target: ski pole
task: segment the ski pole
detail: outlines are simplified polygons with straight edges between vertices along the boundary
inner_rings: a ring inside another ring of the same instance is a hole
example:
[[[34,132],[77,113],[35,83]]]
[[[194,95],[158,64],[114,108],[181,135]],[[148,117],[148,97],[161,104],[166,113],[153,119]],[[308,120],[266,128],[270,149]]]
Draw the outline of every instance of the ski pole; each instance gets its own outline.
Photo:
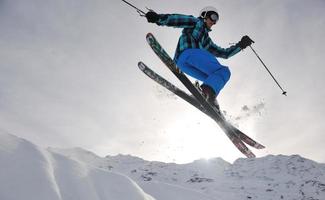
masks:
[[[271,76],[275,82],[282,91],[282,95],[283,95],[287,96],[287,92],[283,90],[283,89],[273,75],[262,60],[257,53],[253,48],[251,45],[249,46],[260,61]]]
[[[133,8],[136,9],[136,10],[139,14],[141,16],[145,16],[146,13],[140,9],[128,2],[124,0],[121,0]]]

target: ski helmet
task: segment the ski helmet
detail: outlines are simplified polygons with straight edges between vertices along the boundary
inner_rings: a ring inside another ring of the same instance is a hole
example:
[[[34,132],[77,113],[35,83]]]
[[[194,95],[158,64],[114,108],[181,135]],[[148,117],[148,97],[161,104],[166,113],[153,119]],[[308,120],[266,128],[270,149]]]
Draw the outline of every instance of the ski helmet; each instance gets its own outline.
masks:
[[[204,7],[200,12],[200,17],[204,19],[209,18],[214,21],[218,21],[219,20],[219,16],[218,12],[216,8],[211,6],[206,6],[208,7]]]

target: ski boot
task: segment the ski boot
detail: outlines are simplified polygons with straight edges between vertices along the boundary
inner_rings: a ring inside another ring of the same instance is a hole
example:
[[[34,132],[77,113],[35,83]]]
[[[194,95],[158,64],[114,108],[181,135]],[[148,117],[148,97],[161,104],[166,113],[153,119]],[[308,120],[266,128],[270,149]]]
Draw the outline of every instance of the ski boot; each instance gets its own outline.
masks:
[[[201,87],[197,81],[195,84],[198,89],[199,87],[199,89],[201,93],[205,98],[213,107],[217,109],[218,112],[220,112],[220,107],[216,97],[218,96],[216,94],[212,87],[208,86],[210,85],[202,84]]]

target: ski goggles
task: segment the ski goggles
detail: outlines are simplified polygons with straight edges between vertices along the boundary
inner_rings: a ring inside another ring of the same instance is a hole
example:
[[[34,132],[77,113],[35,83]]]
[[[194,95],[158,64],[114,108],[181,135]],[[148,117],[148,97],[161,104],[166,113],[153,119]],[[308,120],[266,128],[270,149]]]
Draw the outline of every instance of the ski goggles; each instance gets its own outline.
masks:
[[[201,16],[203,18],[208,18],[215,22],[217,22],[219,20],[219,16],[218,13],[217,13],[213,11],[206,11],[208,12],[204,12]]]
[[[219,18],[220,17],[216,14],[214,13],[208,16],[212,21],[217,22]]]

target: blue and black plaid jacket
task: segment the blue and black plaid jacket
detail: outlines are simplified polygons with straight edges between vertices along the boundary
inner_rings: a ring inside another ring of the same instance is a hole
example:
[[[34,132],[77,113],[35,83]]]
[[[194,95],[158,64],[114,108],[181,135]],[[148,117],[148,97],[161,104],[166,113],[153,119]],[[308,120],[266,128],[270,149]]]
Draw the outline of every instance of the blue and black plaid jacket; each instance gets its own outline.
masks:
[[[192,16],[177,14],[159,14],[160,18],[156,24],[162,26],[168,26],[180,28],[184,28],[178,42],[174,58],[175,62],[176,62],[181,53],[185,50],[191,48],[196,48],[205,49],[217,57],[228,58],[238,53],[241,49],[235,45],[231,46],[228,48],[222,48],[216,45],[211,39],[208,34],[209,31],[211,31],[205,24],[203,19]]]

